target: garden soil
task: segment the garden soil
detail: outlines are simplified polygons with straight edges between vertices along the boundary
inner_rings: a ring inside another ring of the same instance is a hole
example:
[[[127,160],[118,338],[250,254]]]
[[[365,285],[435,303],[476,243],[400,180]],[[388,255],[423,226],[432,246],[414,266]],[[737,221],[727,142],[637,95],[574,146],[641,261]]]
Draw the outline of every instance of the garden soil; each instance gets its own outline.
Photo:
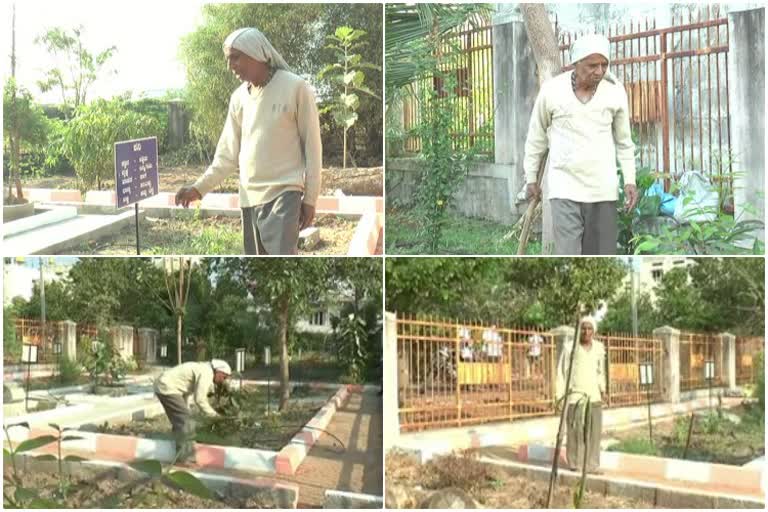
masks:
[[[456,470],[453,475],[447,476],[435,463],[419,464],[412,458],[402,453],[390,452],[386,458],[386,477],[387,485],[396,485],[411,488],[419,486],[426,490],[439,490],[463,485],[462,489],[479,502],[484,508],[499,509],[519,509],[544,508],[547,491],[547,482],[532,481],[522,477],[510,475],[502,467],[454,457]],[[581,508],[592,508],[641,509],[654,507],[647,503],[615,496],[606,496],[586,491]],[[573,508],[573,487],[557,486],[551,508]]]
[[[359,168],[350,168],[344,169],[331,167],[323,169],[321,195],[332,195],[335,191],[340,190],[347,195],[383,196],[383,167]],[[160,179],[160,192],[175,192],[182,186],[191,184],[204,173],[206,166],[182,166],[164,167],[161,160],[159,181]],[[25,179],[24,184],[25,188],[39,188],[76,189],[76,179],[73,173],[63,175],[58,175]],[[233,193],[238,192],[238,175],[234,174],[226,179],[214,192],[226,192]],[[102,184],[102,189],[111,190],[115,187],[112,181],[108,180]]]

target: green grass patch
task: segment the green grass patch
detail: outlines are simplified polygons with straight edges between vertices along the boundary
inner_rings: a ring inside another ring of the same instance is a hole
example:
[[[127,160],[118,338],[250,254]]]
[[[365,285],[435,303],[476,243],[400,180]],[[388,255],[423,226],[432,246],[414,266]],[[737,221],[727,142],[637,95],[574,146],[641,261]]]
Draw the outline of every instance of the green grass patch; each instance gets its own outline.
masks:
[[[654,425],[654,442],[649,441],[647,425],[616,434],[619,442],[609,447],[608,451],[673,458],[684,458],[688,460],[737,465],[742,465],[764,455],[765,416],[758,405],[744,405],[738,408],[719,412],[715,410],[708,414],[696,417],[687,454],[685,448],[690,420],[690,416],[681,416],[670,422]],[[731,415],[738,417],[737,421],[732,421]]]
[[[504,238],[513,227],[488,220],[471,218],[452,212],[447,215],[438,254],[487,254],[512,255],[517,253],[518,243],[516,238]],[[386,211],[386,254],[431,254],[424,240],[419,221],[412,212],[405,210],[391,210]],[[541,246],[540,241],[529,241],[525,254],[541,254]]]

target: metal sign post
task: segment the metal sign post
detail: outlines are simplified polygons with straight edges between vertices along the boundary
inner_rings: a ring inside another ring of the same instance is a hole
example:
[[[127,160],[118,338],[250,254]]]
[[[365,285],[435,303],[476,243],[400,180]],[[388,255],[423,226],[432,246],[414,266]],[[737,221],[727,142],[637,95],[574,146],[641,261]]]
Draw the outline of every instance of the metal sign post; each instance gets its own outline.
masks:
[[[242,379],[243,381],[242,375],[244,370],[245,360],[245,348],[240,348],[235,350],[236,360],[236,370],[240,377],[240,391],[242,391]]]
[[[157,136],[135,140],[116,142],[114,146],[115,166],[116,208],[121,208],[134,204],[135,210],[136,244],[137,255],[140,255],[139,222],[139,211],[138,202],[158,194],[159,190],[158,163],[158,147]]]
[[[705,374],[705,378],[708,382],[709,402],[709,407],[711,412],[712,406],[712,386],[715,373],[715,363],[713,360],[705,361],[705,368],[704,366]]]
[[[38,346],[36,345],[24,343],[22,349],[22,363],[27,363],[27,371],[25,395],[25,411],[29,412],[28,406],[29,392],[30,381],[31,365],[37,363],[38,359]]]
[[[264,362],[266,370],[267,376],[267,414],[269,415],[271,412],[271,404],[270,406],[271,398],[271,373],[270,368],[271,356],[270,347],[267,345],[264,349]]]
[[[640,363],[639,368],[640,372],[640,383],[641,387],[645,387],[647,396],[648,415],[649,433],[649,439],[652,445],[653,443],[652,418],[651,409],[651,390],[654,382],[653,371],[653,363]]]

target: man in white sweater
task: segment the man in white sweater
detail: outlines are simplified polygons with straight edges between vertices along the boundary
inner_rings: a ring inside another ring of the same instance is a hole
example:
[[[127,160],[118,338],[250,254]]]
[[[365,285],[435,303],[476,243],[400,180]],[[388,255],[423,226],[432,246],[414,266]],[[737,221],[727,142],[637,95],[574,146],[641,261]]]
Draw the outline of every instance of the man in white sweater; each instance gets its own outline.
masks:
[[[618,195],[617,159],[624,177],[625,207],[630,212],[638,201],[635,179],[634,145],[631,138],[628,99],[623,85],[608,71],[610,48],[609,40],[601,35],[587,35],[576,40],[571,47],[571,62],[575,67],[573,71],[562,73],[543,84],[533,108],[525,148],[524,168],[528,197],[541,197],[541,190],[537,183],[537,172],[548,148],[548,192],[552,215],[555,255],[615,255],[618,235],[617,201]]]
[[[195,432],[194,423],[190,417],[189,403],[193,400],[204,415],[214,417],[219,415],[208,402],[208,394],[212,392],[215,384],[222,384],[232,373],[229,364],[219,358],[204,362],[187,362],[165,371],[155,382],[154,387],[155,394],[161,403],[171,424],[177,448],[177,463],[194,463],[194,457],[193,439]]]
[[[176,204],[186,207],[212,190],[228,176],[239,169],[244,244],[245,254],[297,254],[299,230],[312,225],[321,181],[322,153],[319,118],[315,98],[311,88],[303,79],[291,72],[287,64],[262,33],[254,28],[242,28],[226,37],[223,47],[229,68],[243,83],[231,96],[226,120],[212,164],[193,185],[183,187],[176,193]]]
[[[567,430],[566,459],[569,468],[580,472],[586,455],[587,459],[587,472],[597,473],[600,463],[600,443],[602,432],[602,406],[603,396],[606,391],[605,348],[603,344],[593,338],[596,328],[596,321],[591,317],[584,317],[580,323],[580,343],[574,348],[566,346],[562,351],[558,363],[556,388],[557,400],[561,399],[566,393],[565,387],[571,354],[571,350],[575,350],[568,395],[565,401]],[[590,402],[590,414],[586,415],[586,402]],[[588,431],[586,444],[584,438],[585,422]]]

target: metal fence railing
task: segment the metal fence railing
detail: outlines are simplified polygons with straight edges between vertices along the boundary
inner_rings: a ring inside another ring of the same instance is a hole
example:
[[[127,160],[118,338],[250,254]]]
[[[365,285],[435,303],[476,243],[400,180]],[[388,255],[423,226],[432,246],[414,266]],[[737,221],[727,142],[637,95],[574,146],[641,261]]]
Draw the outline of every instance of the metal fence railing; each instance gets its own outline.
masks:
[[[680,391],[688,391],[708,388],[710,385],[714,387],[724,385],[726,381],[725,375],[723,342],[720,336],[687,332],[680,332]],[[710,383],[707,378],[706,373],[707,363],[713,364],[713,376]]]
[[[494,100],[492,27],[489,22],[485,25],[467,25],[454,31],[446,39],[446,44],[439,50],[450,57],[442,68],[443,73],[449,74],[456,83],[453,107],[454,112],[451,129],[454,137],[456,147],[464,149],[476,146],[479,153],[493,156],[494,150]],[[410,132],[424,120],[424,108],[422,104],[426,96],[424,91],[444,91],[444,81],[437,77],[429,77],[412,84],[413,95],[406,95],[403,100],[403,129],[407,135],[404,142],[404,148],[407,153],[419,153],[422,148],[422,142],[419,136]]]
[[[429,317],[400,316],[397,321],[398,388],[400,424],[403,431],[473,424],[524,417],[551,414],[554,410],[555,349],[552,336],[548,333],[531,329],[501,328],[489,324],[446,321]]]
[[[765,353],[765,342],[763,337],[746,337],[738,336],[735,341],[736,371],[736,385],[752,384],[756,383],[758,370],[756,357],[759,352]]]
[[[608,381],[607,392],[607,407],[637,405],[646,403],[650,395],[652,401],[662,400],[663,366],[663,349],[660,340],[649,337],[634,337],[630,334],[622,333],[599,334],[596,338],[605,344],[607,355]],[[651,364],[653,380],[649,390],[641,385],[640,374],[640,364]]]

